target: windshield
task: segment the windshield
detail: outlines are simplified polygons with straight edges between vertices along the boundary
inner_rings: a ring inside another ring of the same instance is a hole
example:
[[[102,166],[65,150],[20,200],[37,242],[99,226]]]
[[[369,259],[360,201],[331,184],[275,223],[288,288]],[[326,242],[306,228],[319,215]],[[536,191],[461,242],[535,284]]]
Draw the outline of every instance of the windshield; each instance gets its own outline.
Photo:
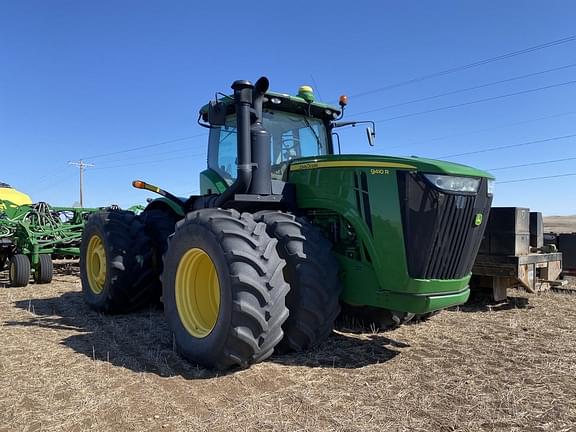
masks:
[[[282,179],[287,166],[287,162],[293,159],[309,156],[326,155],[328,151],[327,133],[324,123],[319,119],[307,117],[301,115],[267,109],[263,113],[263,126],[269,133],[271,137],[271,153],[272,179]],[[210,144],[213,148],[212,155],[209,160],[209,167],[215,170],[225,179],[234,179],[236,175],[237,154],[236,118],[234,114],[227,118],[225,126],[211,129]]]

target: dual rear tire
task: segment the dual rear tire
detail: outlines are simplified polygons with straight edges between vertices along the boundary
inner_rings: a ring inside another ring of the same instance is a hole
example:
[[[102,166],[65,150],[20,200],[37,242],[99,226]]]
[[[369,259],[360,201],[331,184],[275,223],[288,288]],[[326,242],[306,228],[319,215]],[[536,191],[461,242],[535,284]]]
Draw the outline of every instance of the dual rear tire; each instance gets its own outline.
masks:
[[[339,266],[332,252],[332,245],[325,237],[319,228],[311,224],[305,219],[286,213],[275,211],[263,211],[255,214],[255,219],[265,224],[268,235],[278,240],[278,253],[286,262],[284,277],[291,287],[286,299],[290,315],[283,327],[284,337],[278,347],[279,352],[301,351],[314,347],[325,340],[332,332],[335,321],[340,312],[339,297],[342,289],[338,274]]]
[[[144,307],[150,303],[154,294],[154,286],[157,280],[154,273],[153,256],[150,239],[146,233],[144,225],[134,213],[126,211],[112,210],[91,214],[84,227],[80,253],[80,274],[84,299],[91,308],[99,312],[110,313],[126,313]]]

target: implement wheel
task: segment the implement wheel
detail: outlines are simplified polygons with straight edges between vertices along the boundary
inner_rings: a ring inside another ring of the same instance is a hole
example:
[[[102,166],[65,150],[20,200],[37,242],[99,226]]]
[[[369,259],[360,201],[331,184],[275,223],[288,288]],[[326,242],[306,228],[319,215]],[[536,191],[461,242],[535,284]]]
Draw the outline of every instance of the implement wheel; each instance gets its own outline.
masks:
[[[80,251],[80,273],[84,298],[87,304],[96,311],[108,313],[125,313],[143,307],[150,303],[153,292],[154,278],[152,267],[152,253],[149,239],[140,220],[130,211],[103,211],[91,215],[85,224]]]
[[[35,283],[40,284],[44,284],[51,283],[53,276],[53,263],[50,254],[39,254],[39,262],[37,267],[34,273],[34,277]]]
[[[28,285],[30,279],[31,273],[31,265],[28,256],[21,254],[15,254],[10,260],[9,269],[10,285],[14,287],[24,287]]]
[[[162,276],[165,315],[173,332],[178,350],[187,359],[210,368],[225,369],[235,366],[243,367],[268,358],[282,338],[282,325],[288,316],[285,300],[288,287],[283,277],[284,262],[276,253],[276,241],[267,235],[263,224],[256,223],[248,212],[241,214],[234,210],[204,209],[189,213],[185,218],[177,223],[175,234],[170,238],[167,252],[164,258],[164,270]]]
[[[334,322],[340,311],[339,298],[341,291],[341,285],[338,275],[339,265],[332,253],[332,245],[323,235],[321,230],[302,218],[297,218],[293,215],[281,212],[262,211],[255,214],[255,219],[266,224],[268,234],[278,240],[277,251],[287,264],[283,274],[290,287],[286,300],[290,315],[283,327],[284,338],[278,348],[281,351],[302,351],[318,344],[328,338],[334,328]]]

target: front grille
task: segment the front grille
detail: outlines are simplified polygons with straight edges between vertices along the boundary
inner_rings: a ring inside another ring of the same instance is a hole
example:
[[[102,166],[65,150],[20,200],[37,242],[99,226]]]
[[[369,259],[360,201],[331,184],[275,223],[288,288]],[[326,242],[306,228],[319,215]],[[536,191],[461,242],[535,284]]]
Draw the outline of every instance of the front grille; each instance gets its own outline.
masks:
[[[401,171],[398,175],[399,188],[408,271],[411,278],[424,279],[458,279],[464,277],[470,273],[481,243],[492,199],[487,194],[487,179],[482,180],[477,194],[457,194],[442,192],[430,185],[421,174]],[[475,226],[475,215],[483,213],[481,226]]]

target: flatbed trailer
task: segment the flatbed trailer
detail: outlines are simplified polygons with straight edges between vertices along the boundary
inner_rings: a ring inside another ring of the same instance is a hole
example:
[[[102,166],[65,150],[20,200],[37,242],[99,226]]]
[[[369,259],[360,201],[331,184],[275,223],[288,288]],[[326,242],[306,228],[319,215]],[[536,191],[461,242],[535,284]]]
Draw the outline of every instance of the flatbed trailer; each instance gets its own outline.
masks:
[[[549,253],[539,252],[526,255],[512,256],[482,254],[478,255],[472,270],[471,288],[482,289],[491,289],[494,301],[502,301],[507,299],[507,288],[520,287],[531,293],[545,291],[554,286],[560,286],[562,282],[557,281],[562,272],[562,264],[563,260],[561,251]]]

